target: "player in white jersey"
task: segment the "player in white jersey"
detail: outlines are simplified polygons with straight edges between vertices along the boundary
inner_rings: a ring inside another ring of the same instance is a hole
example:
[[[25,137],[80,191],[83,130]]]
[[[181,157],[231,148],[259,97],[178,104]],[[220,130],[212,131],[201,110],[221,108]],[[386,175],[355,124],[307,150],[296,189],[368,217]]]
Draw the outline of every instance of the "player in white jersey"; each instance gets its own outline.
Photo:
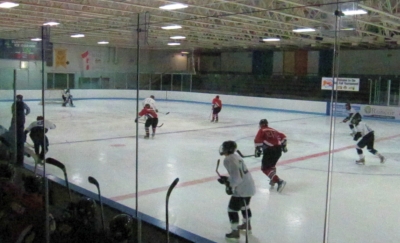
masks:
[[[142,104],[144,108],[146,104],[149,104],[151,108],[152,109],[157,112],[158,112],[158,110],[156,106],[156,103],[154,95],[151,95],[151,96],[147,98],[144,100],[143,100]]]
[[[225,155],[224,166],[229,173],[229,177],[220,176],[219,182],[231,188],[231,192],[232,194],[228,206],[228,215],[231,225],[232,232],[225,235],[227,239],[239,239],[240,237],[239,230],[251,230],[250,220],[252,215],[252,213],[249,206],[251,198],[255,193],[255,184],[250,172],[241,157],[235,153],[237,145],[234,141],[225,141],[221,146],[219,150],[220,155]],[[239,226],[239,211],[241,211],[243,218],[243,224]]]
[[[63,103],[62,107],[63,105],[64,107],[69,103],[71,107],[74,107],[72,97],[73,99],[73,97],[70,92],[70,89],[65,89],[62,93]]]
[[[350,103],[346,103],[345,106],[348,113],[348,116],[341,122],[345,123],[349,121],[350,121],[349,128],[351,129],[352,133],[349,135],[353,136],[356,132],[354,128],[352,121],[355,117],[356,119],[360,118],[360,121],[362,117],[360,113],[358,112],[353,108],[352,108]]]
[[[25,133],[26,134],[30,133],[30,137],[32,140],[34,144],[34,148],[36,155],[38,155],[40,159],[44,160],[44,154],[47,153],[48,149],[49,143],[47,136],[43,134],[47,133],[48,129],[55,129],[56,125],[48,120],[44,120],[43,116],[38,116],[36,121],[33,122],[26,128]]]
[[[361,117],[357,118],[354,118],[351,123],[355,125],[355,130],[356,132],[354,136],[354,140],[357,141],[360,137],[361,139],[357,144],[357,145],[356,149],[360,159],[356,160],[356,164],[365,164],[365,156],[364,156],[362,148],[364,148],[366,145],[369,152],[379,157],[381,163],[385,163],[385,157],[380,154],[374,147],[374,130],[368,125],[364,122],[361,121]]]

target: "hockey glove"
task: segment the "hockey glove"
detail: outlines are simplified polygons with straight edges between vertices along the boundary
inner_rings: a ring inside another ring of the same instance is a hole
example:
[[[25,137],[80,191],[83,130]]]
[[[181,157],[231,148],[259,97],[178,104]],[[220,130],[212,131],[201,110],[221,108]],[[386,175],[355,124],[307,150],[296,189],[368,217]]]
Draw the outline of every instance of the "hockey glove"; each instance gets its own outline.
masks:
[[[227,176],[221,176],[218,180],[218,181],[220,184],[224,184],[229,183],[228,178]]]
[[[136,124],[138,122],[138,118],[136,118],[135,121]]]
[[[286,153],[287,151],[288,153],[287,145],[287,141],[288,140],[284,139],[281,144],[282,152]]]
[[[227,195],[232,195],[233,193],[233,191],[231,187],[227,185],[226,186],[225,191]],[[229,185],[229,182],[228,183]]]
[[[155,112],[158,113],[158,109],[156,109]]]
[[[354,139],[352,140],[357,141],[361,136],[362,138],[362,136],[361,132],[357,132],[354,136]]]
[[[256,158],[261,156],[262,152],[262,146],[258,146],[255,148],[255,152],[254,157],[256,157]]]
[[[341,122],[345,123],[350,120],[348,119],[350,118],[346,118]]]

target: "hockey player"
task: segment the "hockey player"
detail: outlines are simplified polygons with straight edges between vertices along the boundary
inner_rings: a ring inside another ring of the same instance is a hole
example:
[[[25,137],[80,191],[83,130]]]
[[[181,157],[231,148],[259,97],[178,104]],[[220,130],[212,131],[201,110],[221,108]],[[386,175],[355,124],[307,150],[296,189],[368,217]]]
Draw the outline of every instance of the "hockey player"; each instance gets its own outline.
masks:
[[[47,133],[48,129],[55,129],[56,125],[51,122],[47,120],[44,120],[43,116],[38,116],[36,121],[31,123],[27,128],[25,131],[25,135],[26,134],[30,133],[30,137],[32,140],[34,144],[34,148],[36,155],[38,155],[41,160],[45,159],[44,158],[44,154],[48,152],[49,141],[48,140],[47,136],[43,134]],[[39,150],[41,150],[40,154]]]
[[[219,114],[222,108],[222,101],[220,100],[218,94],[212,101],[212,118],[211,122],[218,122],[218,112]]]
[[[350,121],[349,126],[352,132],[352,133],[349,135],[354,136],[356,132],[353,125],[352,120],[356,118],[356,119],[360,118],[360,121],[362,117],[360,113],[358,112],[353,108],[352,108],[350,103],[346,103],[345,106],[348,113],[348,116],[341,122],[345,123],[349,121]]]
[[[72,97],[73,99],[73,97],[70,92],[70,89],[65,89],[62,94],[63,101],[63,105],[62,106],[64,107],[69,103],[71,107],[74,107]]]
[[[277,191],[281,193],[287,182],[281,179],[280,179],[276,173],[276,165],[283,152],[287,152],[286,143],[286,135],[268,126],[268,122],[267,119],[261,119],[259,123],[259,127],[260,127],[254,140],[255,146],[255,152],[256,158],[262,154],[262,165],[261,169],[263,173],[269,177],[271,188],[277,183],[278,184]]]
[[[144,108],[139,112],[138,116],[139,117],[135,119],[136,124],[138,122],[138,118],[143,117],[141,116],[146,116],[145,128],[145,132],[146,134],[144,138],[147,139],[149,138],[149,127],[152,126],[152,137],[156,136],[155,135],[158,122],[158,116],[155,110],[151,108],[150,104],[145,104]]]
[[[362,148],[366,147],[367,145],[367,150],[371,153],[379,157],[380,161],[380,163],[384,163],[385,161],[385,157],[379,153],[378,152],[374,147],[374,130],[368,125],[364,122],[361,121],[361,117],[356,117],[352,119],[352,123],[355,127],[354,141],[357,141],[360,137],[361,139],[357,144],[356,150],[358,155],[359,155],[359,160],[356,160],[356,164],[359,164],[364,165],[365,163],[365,156],[364,156]]]
[[[220,146],[219,153],[225,156],[224,162],[224,166],[229,173],[229,177],[223,176],[218,179],[219,182],[231,188],[232,194],[228,206],[228,214],[232,232],[225,235],[227,239],[239,239],[240,237],[239,230],[251,230],[250,220],[252,215],[250,208],[250,202],[251,198],[255,193],[255,184],[253,179],[242,158],[235,154],[238,145],[233,141],[226,141]],[[239,225],[239,211],[241,211],[243,218],[243,224]]]
[[[20,166],[24,165],[23,164],[24,156],[24,140],[25,142],[24,131],[25,118],[29,113],[30,115],[30,109],[28,105],[23,101],[23,97],[20,93],[16,96],[16,100],[12,105],[11,109],[12,113],[12,117],[11,124],[9,129],[12,134],[16,133],[16,149],[14,149],[14,152],[16,152],[16,164]]]
[[[144,108],[146,104],[149,104],[152,109],[156,112],[158,113],[158,110],[156,106],[156,103],[154,95],[152,95],[149,97],[144,100],[143,100],[142,104]]]

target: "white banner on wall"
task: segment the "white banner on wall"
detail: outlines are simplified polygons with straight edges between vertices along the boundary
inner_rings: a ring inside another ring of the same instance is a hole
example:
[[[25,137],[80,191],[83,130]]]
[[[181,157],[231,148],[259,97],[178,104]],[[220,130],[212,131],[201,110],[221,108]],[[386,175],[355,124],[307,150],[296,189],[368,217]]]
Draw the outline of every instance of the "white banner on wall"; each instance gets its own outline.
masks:
[[[387,119],[396,120],[400,120],[400,109],[399,107],[377,106],[371,105],[367,105],[351,104],[352,109],[353,108],[362,115],[362,117],[368,118],[368,117],[372,118]],[[334,109],[332,114],[336,116],[341,116],[345,117],[349,115],[345,108],[345,103],[339,103],[332,107]]]
[[[321,89],[324,90],[332,90],[332,85],[335,85],[334,89],[340,91],[351,91],[358,92],[359,90],[360,79],[358,78],[344,78],[340,77],[336,79],[335,80],[335,84],[333,84],[333,78],[329,77],[323,77],[321,81]]]

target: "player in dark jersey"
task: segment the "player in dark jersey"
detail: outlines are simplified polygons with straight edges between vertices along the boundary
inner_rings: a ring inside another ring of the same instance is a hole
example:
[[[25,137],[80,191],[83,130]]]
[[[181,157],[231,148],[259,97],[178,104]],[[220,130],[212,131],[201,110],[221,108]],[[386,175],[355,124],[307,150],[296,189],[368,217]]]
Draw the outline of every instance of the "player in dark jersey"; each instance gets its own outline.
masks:
[[[155,135],[158,122],[158,116],[156,112],[156,111],[151,108],[150,104],[145,104],[144,108],[139,112],[138,116],[135,120],[136,123],[140,117],[145,116],[146,118],[145,127],[146,136],[143,138],[148,139],[150,134],[149,129],[151,125],[152,129],[152,137],[156,136]]]
[[[287,183],[284,180],[280,179],[276,173],[276,165],[283,152],[287,152],[286,143],[286,135],[268,126],[268,122],[265,118],[259,121],[259,129],[254,141],[256,148],[255,154],[259,156],[263,153],[262,161],[262,165],[261,169],[265,175],[269,176],[270,184],[273,188],[276,182],[278,184],[277,191],[281,192]]]
[[[222,108],[222,101],[220,100],[218,94],[212,101],[212,118],[211,122],[218,122],[218,112],[219,114]]]

